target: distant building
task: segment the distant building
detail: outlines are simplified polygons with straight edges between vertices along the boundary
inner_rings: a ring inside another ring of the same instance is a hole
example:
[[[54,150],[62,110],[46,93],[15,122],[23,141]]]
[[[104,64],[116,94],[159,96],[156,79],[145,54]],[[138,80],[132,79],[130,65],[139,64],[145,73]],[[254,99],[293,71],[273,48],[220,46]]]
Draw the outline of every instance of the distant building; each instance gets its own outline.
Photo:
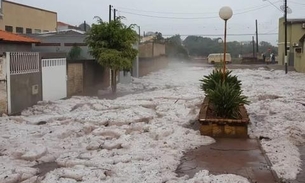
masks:
[[[82,59],[93,59],[89,52],[89,49],[85,41],[86,36],[84,31],[77,30],[73,29],[66,29],[68,30],[55,31],[47,33],[41,34],[32,34],[27,36],[37,39],[41,41],[41,43],[33,45],[33,51],[42,52],[51,52],[64,53],[68,54],[72,48],[73,46],[77,46],[81,48],[81,55],[80,55]]]
[[[51,11],[33,7],[5,0],[0,0],[2,13],[0,16],[0,29],[9,32],[23,34],[41,33],[44,32],[55,31],[57,27],[57,13]]]
[[[300,42],[301,40],[303,44],[303,39],[300,39],[304,36],[305,32],[305,19],[288,19],[287,24],[287,35],[288,65],[290,66],[294,66],[296,70],[300,72],[305,72],[305,68],[301,71],[302,64],[305,67],[305,59],[301,64],[299,59],[295,60],[295,47],[301,46],[303,47],[302,43],[300,46]],[[279,32],[278,37],[279,35],[278,42],[278,62],[280,65],[284,65],[285,47],[285,22],[284,18],[280,18],[279,21]]]
[[[58,21],[60,22],[57,22],[57,31],[67,30],[68,29],[74,29],[78,30],[79,28],[76,26],[70,25],[66,23],[62,22]]]
[[[149,42],[153,42],[154,39],[155,41],[156,36],[152,35],[153,36],[148,36],[142,37],[140,42],[142,43]]]

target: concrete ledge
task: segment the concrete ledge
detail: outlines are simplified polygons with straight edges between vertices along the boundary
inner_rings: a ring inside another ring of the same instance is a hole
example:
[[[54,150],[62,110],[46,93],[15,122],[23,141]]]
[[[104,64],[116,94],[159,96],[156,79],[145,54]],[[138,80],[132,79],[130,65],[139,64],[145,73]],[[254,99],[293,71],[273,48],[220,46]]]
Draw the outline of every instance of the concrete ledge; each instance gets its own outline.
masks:
[[[200,130],[201,135],[203,135],[215,137],[220,137],[241,138],[248,138],[248,125],[250,121],[246,109],[243,105],[240,106],[240,110],[242,117],[241,119],[229,119],[213,118],[209,116],[208,115],[208,111],[210,107],[209,99],[206,96],[203,103],[199,114]]]

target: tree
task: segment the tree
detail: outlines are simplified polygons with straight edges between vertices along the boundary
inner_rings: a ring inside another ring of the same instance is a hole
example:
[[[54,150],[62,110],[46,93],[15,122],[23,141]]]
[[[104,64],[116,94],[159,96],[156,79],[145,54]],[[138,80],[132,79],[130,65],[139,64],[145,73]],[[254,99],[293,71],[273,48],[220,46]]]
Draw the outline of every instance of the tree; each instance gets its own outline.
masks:
[[[184,46],[182,45],[182,41],[180,35],[176,35],[169,38],[167,38],[166,43],[166,55],[170,56],[168,57],[180,58],[187,59],[188,57],[188,53]]]
[[[259,45],[260,46],[260,50],[265,53],[272,52],[276,54],[278,53],[278,51],[277,47],[272,46],[269,42],[261,41]]]
[[[219,43],[218,40],[221,38],[217,38],[213,39],[199,36],[188,36],[183,42],[183,43],[185,47],[188,51],[190,56],[207,56],[212,53],[222,53],[223,51],[223,43]],[[231,54],[231,56],[237,58],[240,54],[245,55],[252,55],[253,53],[253,45],[251,41],[240,43],[242,42],[235,41],[231,41],[233,42],[227,42],[227,52]],[[270,52],[277,53],[277,47],[272,46],[269,42],[262,41],[259,46],[259,50],[263,53],[264,52],[269,52],[270,48]]]
[[[161,32],[155,32],[156,37],[155,40],[157,42],[164,42],[165,39],[164,38]]]
[[[80,47],[75,44],[73,44],[73,46],[69,52],[68,54],[68,58],[72,60],[75,60],[80,59],[82,50]]]
[[[97,23],[92,25],[92,27],[87,36],[86,41],[90,49],[90,53],[97,61],[101,66],[107,67],[111,69],[112,91],[114,94],[116,91],[116,77],[118,72],[122,70],[130,70],[132,67],[132,61],[136,58],[137,54],[137,50],[133,48],[133,44],[137,42],[138,37],[137,33],[133,29],[134,25],[127,26],[121,22],[122,17],[117,17],[116,20],[109,22],[105,22],[99,17]]]

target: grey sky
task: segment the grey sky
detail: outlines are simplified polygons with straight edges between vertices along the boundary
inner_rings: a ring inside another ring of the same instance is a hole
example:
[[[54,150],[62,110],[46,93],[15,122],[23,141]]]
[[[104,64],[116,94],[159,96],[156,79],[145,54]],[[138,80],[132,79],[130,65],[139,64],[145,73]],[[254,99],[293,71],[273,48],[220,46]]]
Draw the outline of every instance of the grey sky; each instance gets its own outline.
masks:
[[[157,31],[161,32],[165,35],[172,35],[176,34],[187,35],[216,35],[213,37],[218,37],[223,34],[223,21],[218,16],[218,12],[221,7],[227,5],[233,9],[234,14],[228,23],[228,34],[251,34],[255,32],[255,19],[259,20],[259,33],[277,33],[278,18],[284,15],[267,1],[259,0],[169,0],[10,0],[12,1],[58,12],[58,20],[74,25],[78,25],[85,20],[90,24],[95,22],[93,16],[100,16],[103,20],[108,21],[108,5],[111,4],[119,11],[117,15],[126,16],[125,24],[129,24],[134,23],[140,25],[142,31]],[[304,0],[288,0],[289,6],[294,11],[288,18],[305,18],[304,10],[305,6]],[[277,35],[261,35],[259,41],[269,41],[276,45]],[[242,36],[229,36],[228,40],[247,41],[252,39],[252,35],[246,35]],[[283,0],[269,0],[279,7],[283,4]],[[199,18],[197,19],[179,19],[165,18],[163,17],[188,18]],[[164,18],[155,18],[146,16],[156,16]],[[133,14],[140,14],[143,16],[137,15]]]

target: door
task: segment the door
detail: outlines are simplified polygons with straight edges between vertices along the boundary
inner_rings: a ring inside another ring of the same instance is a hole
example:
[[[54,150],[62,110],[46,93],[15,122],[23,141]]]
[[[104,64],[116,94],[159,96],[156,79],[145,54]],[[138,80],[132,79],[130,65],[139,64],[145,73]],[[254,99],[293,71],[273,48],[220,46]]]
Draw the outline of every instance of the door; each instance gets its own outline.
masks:
[[[57,58],[55,59],[42,59],[42,92],[43,100],[48,100],[46,101],[57,100],[62,99],[67,97],[67,75],[66,58]]]

